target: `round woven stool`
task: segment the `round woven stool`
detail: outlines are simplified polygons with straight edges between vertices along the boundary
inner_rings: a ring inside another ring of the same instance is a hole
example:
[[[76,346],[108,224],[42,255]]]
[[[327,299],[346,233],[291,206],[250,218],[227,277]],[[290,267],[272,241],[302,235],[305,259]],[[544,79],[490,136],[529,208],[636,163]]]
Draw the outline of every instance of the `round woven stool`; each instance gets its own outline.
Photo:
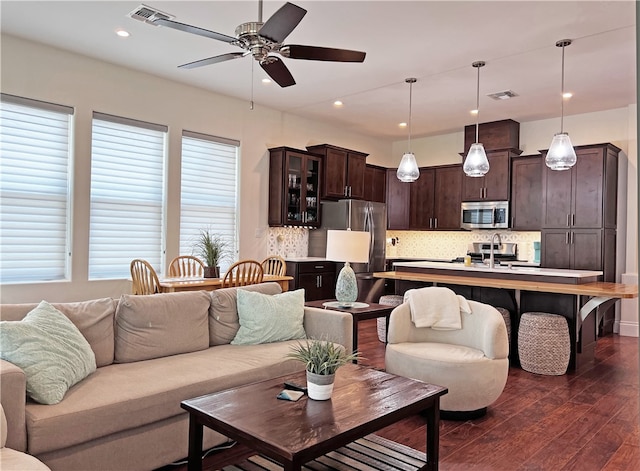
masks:
[[[508,342],[510,348],[511,346],[511,321],[510,312],[506,308],[500,307],[495,307],[500,313],[502,316],[504,320],[506,326],[508,338]]]
[[[518,331],[518,352],[522,369],[529,372],[544,375],[562,375],[566,373],[570,357],[570,340],[568,326],[566,319],[560,315],[538,312],[529,312],[522,314]]]
[[[403,296],[397,295],[385,295],[380,297],[378,304],[396,307],[403,303]],[[377,333],[379,341],[386,343],[386,317],[381,317],[377,319]]]

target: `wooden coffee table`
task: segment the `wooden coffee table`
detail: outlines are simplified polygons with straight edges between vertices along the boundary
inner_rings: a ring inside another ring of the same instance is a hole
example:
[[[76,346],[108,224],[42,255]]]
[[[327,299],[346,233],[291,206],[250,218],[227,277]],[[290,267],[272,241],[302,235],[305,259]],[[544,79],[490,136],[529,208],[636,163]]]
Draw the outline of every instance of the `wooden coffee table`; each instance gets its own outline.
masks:
[[[426,440],[426,464],[424,469],[435,471],[438,467],[440,397],[448,392],[446,388],[386,373],[357,365],[350,364],[338,369],[332,400],[314,401],[305,396],[297,402],[279,400],[275,398],[282,389],[285,379],[301,384],[307,383],[303,372],[255,383],[183,401],[180,406],[189,412],[189,446],[188,471],[202,470],[203,426],[208,427],[282,464],[285,471],[300,470],[303,464],[409,416],[424,412],[427,421]]]

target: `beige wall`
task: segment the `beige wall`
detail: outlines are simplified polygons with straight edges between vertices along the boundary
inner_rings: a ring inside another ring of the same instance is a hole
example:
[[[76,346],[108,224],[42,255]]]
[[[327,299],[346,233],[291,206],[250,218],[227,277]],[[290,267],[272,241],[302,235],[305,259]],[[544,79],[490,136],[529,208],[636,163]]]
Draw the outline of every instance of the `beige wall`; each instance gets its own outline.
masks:
[[[248,101],[226,97],[164,79],[3,34],[1,41],[1,88],[3,92],[75,107],[74,170],[72,265],[72,281],[1,286],[0,302],[34,302],[43,299],[58,302],[89,299],[102,296],[117,296],[130,290],[129,280],[87,281],[87,272],[91,131],[92,111],[97,111],[167,125],[169,129],[167,200],[167,239],[166,256],[169,260],[178,253],[179,223],[180,140],[182,129],[240,140],[239,248],[241,257],[262,259],[266,255],[267,243],[268,169],[268,147],[285,145],[303,149],[307,144],[328,143],[369,153],[371,163],[381,163],[391,151],[391,142],[344,131],[339,127],[317,122],[258,106],[250,111]]]

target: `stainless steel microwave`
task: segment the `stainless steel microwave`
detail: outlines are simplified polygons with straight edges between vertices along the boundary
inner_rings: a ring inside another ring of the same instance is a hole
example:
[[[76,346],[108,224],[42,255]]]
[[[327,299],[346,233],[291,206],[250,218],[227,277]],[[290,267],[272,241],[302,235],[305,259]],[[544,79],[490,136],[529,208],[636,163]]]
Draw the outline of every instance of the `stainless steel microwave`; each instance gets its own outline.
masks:
[[[503,229],[509,227],[509,201],[494,201],[490,202],[463,202],[461,206],[461,229]]]

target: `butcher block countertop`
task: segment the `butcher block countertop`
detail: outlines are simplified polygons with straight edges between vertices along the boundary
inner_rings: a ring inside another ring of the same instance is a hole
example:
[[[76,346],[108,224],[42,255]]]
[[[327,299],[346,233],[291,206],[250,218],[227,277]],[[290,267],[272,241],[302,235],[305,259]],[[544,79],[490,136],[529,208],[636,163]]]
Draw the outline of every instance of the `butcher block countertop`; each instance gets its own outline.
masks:
[[[469,286],[485,287],[549,293],[555,293],[592,296],[603,296],[617,298],[634,298],[638,296],[638,285],[604,282],[590,282],[579,284],[549,282],[543,277],[538,280],[525,280],[514,276],[505,269],[503,276],[489,278],[476,276],[464,271],[449,271],[450,274],[437,274],[425,270],[421,272],[394,271],[388,272],[377,272],[372,275],[379,278],[449,284]]]

